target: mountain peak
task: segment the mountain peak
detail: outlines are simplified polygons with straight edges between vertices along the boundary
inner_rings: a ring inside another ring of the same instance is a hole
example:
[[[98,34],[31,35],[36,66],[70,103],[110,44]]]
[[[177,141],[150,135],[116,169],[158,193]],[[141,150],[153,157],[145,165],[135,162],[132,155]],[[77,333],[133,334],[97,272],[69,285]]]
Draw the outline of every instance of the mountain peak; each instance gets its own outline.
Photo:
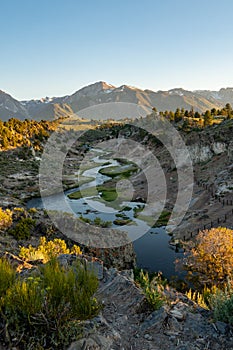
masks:
[[[115,86],[114,86],[103,81],[99,81],[99,82],[94,83],[82,88],[73,94],[74,95],[81,95],[90,96],[95,95],[104,91],[109,90],[109,91],[115,89]]]

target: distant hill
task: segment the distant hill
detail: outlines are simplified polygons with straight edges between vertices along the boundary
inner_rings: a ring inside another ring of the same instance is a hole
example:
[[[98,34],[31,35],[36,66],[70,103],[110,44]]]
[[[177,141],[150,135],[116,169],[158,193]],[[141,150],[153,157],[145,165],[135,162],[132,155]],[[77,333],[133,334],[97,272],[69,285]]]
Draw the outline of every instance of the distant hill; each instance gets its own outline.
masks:
[[[67,117],[76,114],[82,114],[80,111],[87,108],[102,104],[119,102],[123,102],[135,104],[150,111],[154,106],[159,111],[172,110],[173,112],[177,108],[192,109],[202,112],[208,109],[217,108],[221,108],[228,102],[233,105],[233,88],[223,88],[218,91],[200,90],[192,91],[188,91],[181,88],[177,88],[166,91],[162,91],[142,90],[138,88],[126,85],[118,87],[102,82],[97,82],[82,88],[71,95],[67,95],[63,97],[43,98],[39,100],[22,101],[18,101],[5,92],[0,91],[0,120],[7,120],[12,117],[23,119],[28,118],[38,120],[52,120],[61,117]],[[101,119],[101,115],[95,116],[92,111],[90,118],[95,119]],[[108,118],[103,116],[104,119]]]
[[[19,119],[23,119],[28,118],[30,117],[27,109],[23,104],[12,97],[8,94],[0,90],[0,120],[5,121],[12,117],[15,117]]]

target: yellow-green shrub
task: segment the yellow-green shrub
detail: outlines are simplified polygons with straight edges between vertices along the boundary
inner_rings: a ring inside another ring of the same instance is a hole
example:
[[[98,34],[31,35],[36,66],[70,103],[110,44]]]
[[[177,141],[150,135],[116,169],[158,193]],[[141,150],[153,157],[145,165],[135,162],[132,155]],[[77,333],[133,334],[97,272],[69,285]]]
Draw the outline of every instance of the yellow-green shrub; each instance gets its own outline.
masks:
[[[20,250],[19,256],[24,259],[27,260],[36,260],[40,259],[44,262],[48,261],[52,258],[59,256],[61,254],[78,254],[76,255],[82,254],[82,253],[79,246],[75,245],[70,249],[67,246],[64,240],[59,239],[55,239],[52,241],[48,241],[47,242],[46,237],[41,237],[40,240],[38,247],[32,247],[30,244],[28,248],[24,247],[21,247]]]
[[[28,218],[22,217],[18,223],[16,224],[14,228],[9,229],[9,231],[8,232],[18,240],[25,239],[29,239],[31,236],[31,230],[34,228],[36,221],[29,217]]]
[[[3,210],[1,207],[0,209],[0,230],[3,229],[5,229],[11,226],[12,222],[12,213],[9,209]]]
[[[148,302],[152,307],[155,310],[159,309],[163,304],[164,302],[164,297],[162,293],[162,291],[164,288],[161,279],[160,275],[156,276],[151,280],[150,279],[147,271],[145,274],[142,269],[137,277],[136,282],[139,283],[140,287],[142,288]]]
[[[3,258],[1,258],[0,261],[0,296],[2,296],[6,291],[14,282],[16,278],[16,272],[7,260]]]
[[[51,259],[48,263],[40,267],[38,271],[31,273],[30,277],[24,278],[19,275],[17,279],[12,283],[5,286],[5,293],[0,300],[1,322],[3,328],[7,328],[8,335],[6,340],[4,337],[5,332],[0,332],[0,342],[8,342],[12,344],[12,338],[17,339],[19,347],[26,350],[34,348],[53,349],[63,349],[79,336],[80,328],[78,323],[82,320],[87,319],[97,314],[99,308],[99,304],[93,295],[97,289],[98,285],[98,281],[94,273],[86,270],[79,260],[72,266],[67,267],[61,266],[56,259]]]

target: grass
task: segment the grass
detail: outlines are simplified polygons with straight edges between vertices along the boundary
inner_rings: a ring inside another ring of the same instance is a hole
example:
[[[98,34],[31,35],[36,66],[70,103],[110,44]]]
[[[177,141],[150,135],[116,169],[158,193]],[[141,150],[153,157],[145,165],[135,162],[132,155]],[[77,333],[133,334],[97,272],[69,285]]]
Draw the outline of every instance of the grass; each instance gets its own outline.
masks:
[[[84,189],[81,191],[79,190],[72,193],[68,194],[68,198],[70,199],[74,199],[76,200],[80,199],[84,197],[89,197],[93,196],[98,195],[98,193],[95,187],[91,187],[89,188]]]
[[[116,200],[118,196],[116,189],[116,187],[111,185],[110,187],[108,183],[104,183],[106,184],[100,185],[97,187],[100,194],[101,192],[101,198],[106,201],[111,202]]]
[[[141,220],[145,222],[151,227],[154,225],[155,221],[155,219],[153,217],[141,214],[140,213],[137,217],[137,219]]]
[[[131,219],[129,218],[118,218],[120,219],[116,219],[112,222],[116,225],[117,225],[121,226],[126,225],[131,222]]]
[[[127,177],[131,176],[134,171],[135,173],[138,169],[138,166],[135,164],[130,163],[127,167],[117,166],[111,166],[104,168],[100,169],[99,172],[103,175],[105,175],[113,178],[119,176],[124,178]]]
[[[134,216],[135,218],[138,217],[139,214],[142,210],[143,212],[144,206],[143,204],[142,206],[140,206],[134,207],[133,212],[134,210]]]
[[[168,222],[171,215],[171,212],[167,211],[163,211],[160,215],[157,221],[156,222],[153,226],[154,227],[159,227],[166,226]]]
[[[97,217],[93,220],[92,220],[88,218],[86,218],[81,215],[79,218],[81,220],[86,223],[87,223],[91,225],[95,225],[103,228],[107,228],[112,226],[112,222],[110,221],[105,221],[98,217]]]
[[[80,167],[79,168],[79,175],[80,177],[83,173],[84,172],[87,170],[100,166],[100,164],[95,162],[92,160],[93,161],[88,161],[81,163]]]

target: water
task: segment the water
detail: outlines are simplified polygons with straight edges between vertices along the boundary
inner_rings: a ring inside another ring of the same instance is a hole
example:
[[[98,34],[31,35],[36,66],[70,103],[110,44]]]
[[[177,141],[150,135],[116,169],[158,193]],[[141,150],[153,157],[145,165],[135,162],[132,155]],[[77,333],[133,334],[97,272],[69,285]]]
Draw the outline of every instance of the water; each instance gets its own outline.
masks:
[[[174,276],[178,276],[180,279],[184,275],[179,271],[176,270],[175,260],[181,258],[184,254],[180,251],[176,251],[175,247],[169,246],[169,240],[170,238],[164,229],[165,228],[152,228],[144,235],[140,238],[134,242],[134,248],[136,253],[137,259],[137,263],[138,267],[143,268],[151,272],[157,272],[161,271],[165,277],[169,279]]]
[[[119,219],[116,215],[120,212],[112,207],[110,202],[99,202],[100,198],[98,195],[90,197],[84,197],[77,200],[71,200],[66,196],[73,192],[98,185],[102,184],[110,178],[99,173],[100,168],[108,166],[119,165],[118,162],[112,159],[104,159],[100,157],[102,150],[92,150],[94,154],[95,151],[99,154],[92,158],[95,163],[99,163],[100,165],[90,169],[85,170],[81,176],[93,177],[94,180],[80,186],[80,188],[69,190],[65,192],[65,203],[70,207],[70,211],[74,212],[78,217],[82,216],[91,220],[93,220],[97,217],[104,221],[112,221],[111,227],[121,230],[127,231],[130,239],[132,239],[137,258],[137,263],[138,267],[146,269],[151,272],[156,271],[161,271],[166,278],[170,278],[177,275],[182,279],[182,275],[175,270],[175,259],[182,257],[182,252],[177,252],[169,243],[170,238],[164,228],[152,228],[144,221],[134,217],[134,208],[143,206],[141,202],[132,202],[122,201],[121,206],[121,213],[130,218],[134,225],[126,225],[120,226],[113,223],[114,220]],[[46,206],[53,210],[64,211],[62,200],[63,194],[58,194],[46,198]],[[28,207],[43,208],[43,201],[39,198],[33,198],[28,203]],[[102,165],[107,162],[111,163],[108,165]],[[127,210],[123,210],[127,207]]]

